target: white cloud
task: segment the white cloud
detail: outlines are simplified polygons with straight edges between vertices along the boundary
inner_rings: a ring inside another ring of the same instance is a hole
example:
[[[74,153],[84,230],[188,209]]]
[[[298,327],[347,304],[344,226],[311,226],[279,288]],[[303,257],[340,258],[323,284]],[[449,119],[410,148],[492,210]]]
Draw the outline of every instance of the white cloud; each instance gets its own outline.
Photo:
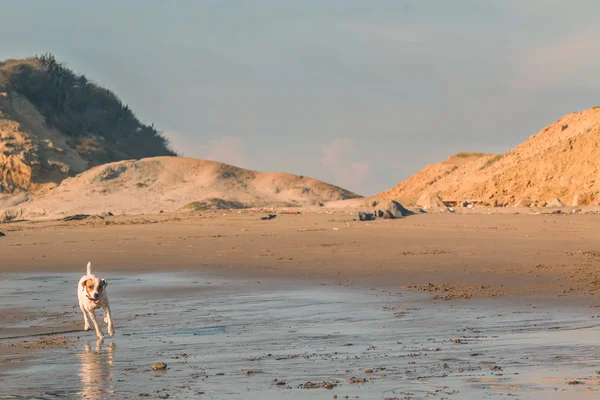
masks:
[[[169,140],[174,150],[183,156],[218,161],[240,167],[248,168],[249,158],[247,153],[246,144],[244,140],[237,138],[225,136],[220,138],[210,140],[205,142],[193,137],[174,131],[165,131],[163,133]]]
[[[210,160],[218,161],[234,165],[240,167],[248,167],[248,159],[246,151],[246,143],[241,139],[228,137],[224,137],[219,139],[210,141],[206,147],[207,149],[207,153],[206,158]]]
[[[368,177],[370,173],[370,166],[368,162],[363,160],[356,161],[357,151],[353,139],[349,138],[335,138],[321,149],[321,161],[322,165],[330,170],[333,174],[338,184],[343,187],[354,188],[362,184]]]
[[[600,39],[600,32],[580,32],[564,37],[533,49],[527,49],[522,58],[522,75],[517,83],[521,87],[546,87],[566,84],[573,85],[596,85],[596,82],[590,81],[589,77],[594,75],[600,66],[600,55],[597,51],[597,45]]]
[[[334,167],[342,163],[344,155],[349,152],[353,151],[354,143],[352,139],[348,138],[336,138],[322,148],[322,156],[321,160],[324,167]]]

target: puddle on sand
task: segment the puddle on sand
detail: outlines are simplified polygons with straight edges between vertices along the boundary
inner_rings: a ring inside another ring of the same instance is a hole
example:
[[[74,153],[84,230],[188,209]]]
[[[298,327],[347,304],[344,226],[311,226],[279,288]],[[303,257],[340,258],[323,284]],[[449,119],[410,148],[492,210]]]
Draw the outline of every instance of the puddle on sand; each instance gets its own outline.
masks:
[[[93,332],[81,332],[82,318],[74,293],[78,275],[29,276],[5,275],[0,283],[0,306],[10,314],[0,327],[2,338],[20,332],[15,339],[0,339],[0,399],[129,398],[274,399],[327,399],[336,398],[385,399],[455,398],[590,399],[600,396],[600,346],[600,319],[593,318],[600,310],[580,305],[527,304],[516,300],[473,300],[458,302],[433,302],[413,293],[398,294],[338,286],[304,286],[278,282],[224,281],[193,276],[168,274],[110,278],[108,286],[117,334],[98,343]],[[27,335],[52,331],[63,345],[24,349],[24,345],[37,343],[44,338]],[[329,382],[337,386],[330,390],[297,388],[308,381],[315,383]],[[169,365],[166,371],[152,371],[151,364],[161,361]],[[10,313],[17,308],[32,319],[12,318]],[[52,319],[38,315],[42,312],[53,314]],[[105,332],[100,314],[98,320]]]

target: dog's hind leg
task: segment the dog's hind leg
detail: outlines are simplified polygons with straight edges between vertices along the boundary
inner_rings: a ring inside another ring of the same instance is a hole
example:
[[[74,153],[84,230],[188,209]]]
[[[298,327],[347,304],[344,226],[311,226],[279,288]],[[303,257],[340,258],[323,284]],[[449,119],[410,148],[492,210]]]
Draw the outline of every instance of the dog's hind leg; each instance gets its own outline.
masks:
[[[84,331],[89,331],[90,327],[88,317],[86,311],[82,305],[80,303],[80,308],[83,314],[84,318]]]
[[[104,320],[108,327],[108,334],[112,336],[114,335],[114,330],[112,321],[111,314],[110,306],[108,304],[104,309]]]
[[[99,339],[104,339],[104,336],[101,331],[98,324],[97,320],[96,319],[95,312],[93,309],[89,311],[89,316],[95,328],[97,335]]]

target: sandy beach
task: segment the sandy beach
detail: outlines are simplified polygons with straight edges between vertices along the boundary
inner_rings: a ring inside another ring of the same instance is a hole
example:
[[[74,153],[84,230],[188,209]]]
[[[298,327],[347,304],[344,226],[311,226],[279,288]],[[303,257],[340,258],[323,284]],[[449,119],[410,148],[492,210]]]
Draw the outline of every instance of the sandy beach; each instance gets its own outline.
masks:
[[[207,272],[113,274],[110,282],[117,335],[98,342],[92,332],[81,332],[81,317],[70,296],[78,273],[44,274],[6,273],[0,285],[0,292],[7,305],[3,318],[0,376],[4,382],[0,393],[4,398],[51,399],[87,399],[98,398],[315,399],[348,398],[357,399],[488,398],[593,399],[600,390],[597,367],[598,308],[582,307],[582,302],[549,298],[544,296],[462,300],[430,300],[426,294],[370,288],[360,285],[301,283],[276,279],[223,279]],[[166,363],[166,370],[152,370],[153,363]]]
[[[276,218],[266,221],[260,220],[267,212],[242,210],[226,212],[207,212],[195,214],[164,214],[129,217],[90,218],[82,221],[18,222],[1,226],[6,236],[0,239],[2,258],[0,272],[82,272],[89,259],[101,273],[126,272],[162,272],[216,270],[224,276],[285,277],[323,282],[338,280],[425,291],[444,298],[544,293],[594,298],[600,293],[600,250],[598,246],[600,221],[595,214],[559,215],[507,214],[419,214],[400,220],[355,221],[355,212],[305,212],[296,214],[279,212]]]
[[[266,212],[246,211],[94,218],[79,221],[20,222],[2,225],[0,291],[3,301],[0,347],[2,381],[10,383],[0,391],[6,398],[191,398],[226,399],[313,398],[409,399],[428,398],[593,398],[600,389],[596,347],[599,324],[597,229],[600,225],[595,215],[554,215],[420,214],[400,220],[355,221],[353,213],[306,212],[299,214],[276,212],[277,218],[265,221],[260,219]],[[94,263],[94,271],[108,280],[117,334],[98,343],[93,333],[81,331],[82,318],[76,304],[75,285],[89,259]],[[167,371],[152,371],[151,364],[161,361],[169,365]]]

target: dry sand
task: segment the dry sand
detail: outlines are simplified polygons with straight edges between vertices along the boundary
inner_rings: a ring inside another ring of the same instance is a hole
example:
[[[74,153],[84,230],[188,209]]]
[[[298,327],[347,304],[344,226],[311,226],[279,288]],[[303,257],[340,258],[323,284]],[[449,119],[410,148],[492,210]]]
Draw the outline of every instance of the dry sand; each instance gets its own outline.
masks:
[[[285,276],[373,283],[398,288],[402,287],[428,291],[443,298],[538,293],[595,297],[600,291],[600,250],[598,246],[600,219],[595,215],[492,215],[420,214],[400,220],[355,221],[353,212],[282,214],[267,222],[259,218],[266,213],[245,210],[226,212],[207,212],[188,215],[166,214],[131,217],[109,217],[70,222],[25,222],[0,225],[7,237],[0,237],[0,272],[81,272],[89,259],[101,272],[174,271],[213,269],[234,276]]]

